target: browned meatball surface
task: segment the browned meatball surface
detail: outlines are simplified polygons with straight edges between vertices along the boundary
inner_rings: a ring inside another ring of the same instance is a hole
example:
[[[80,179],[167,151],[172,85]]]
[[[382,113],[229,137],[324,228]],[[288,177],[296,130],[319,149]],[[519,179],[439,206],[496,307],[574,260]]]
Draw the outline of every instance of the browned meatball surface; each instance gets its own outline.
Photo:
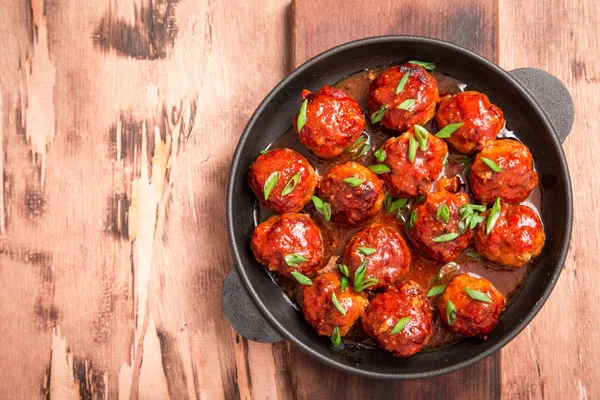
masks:
[[[430,133],[427,140],[427,147],[424,152],[417,146],[413,162],[409,158],[410,137],[417,138],[412,128],[400,136],[388,139],[381,148],[385,151],[386,157],[383,162],[391,171],[380,175],[389,193],[396,197],[414,196],[428,192],[431,188],[432,182],[438,178],[442,172],[444,160],[448,153],[447,144]]]
[[[470,274],[461,274],[454,277],[438,299],[437,305],[442,319],[452,331],[460,333],[466,336],[479,336],[485,338],[497,325],[500,314],[504,310],[506,301],[503,295],[486,279]]]
[[[365,332],[377,342],[381,347],[397,356],[407,357],[417,353],[430,339],[432,332],[432,311],[424,292],[415,281],[406,281],[388,289],[386,292],[379,294],[372,299],[362,318],[362,325]],[[396,332],[393,331],[397,325]]]
[[[473,193],[478,200],[485,204],[493,203],[498,196],[508,203],[519,203],[526,199],[534,188],[538,185],[538,176],[533,167],[532,155],[527,147],[515,140],[503,139],[488,143],[475,158],[471,167],[471,178]],[[490,167],[489,160],[497,165]],[[500,168],[498,172],[493,170],[496,166]]]
[[[365,260],[367,263],[364,279],[377,279],[377,283],[367,288],[367,290],[390,286],[401,277],[408,272],[410,264],[410,251],[401,235],[393,228],[379,224],[373,224],[353,236],[346,246],[344,256],[344,264],[348,266],[351,276],[354,276],[355,272]]]
[[[256,227],[251,239],[251,248],[256,259],[270,270],[289,277],[292,271],[297,271],[308,276],[318,269],[323,259],[323,244],[320,230],[306,214],[284,214],[273,216]]]
[[[304,125],[298,130],[298,118],[303,119],[298,113],[293,119],[294,128],[298,133],[300,142],[312,151],[317,156],[326,159],[334,158],[355,142],[364,130],[366,124],[363,113],[358,103],[341,90],[324,85],[318,92],[312,93],[306,90],[302,92],[302,98],[307,101]]]
[[[331,336],[334,328],[339,327],[340,335],[344,336],[357,320],[363,313],[368,304],[368,300],[364,294],[355,292],[350,284],[342,292],[340,289],[341,274],[337,272],[323,274],[314,279],[311,286],[303,286],[303,310],[306,321],[316,329],[319,335]],[[344,311],[343,313],[335,306],[333,298],[334,292],[338,302]]]
[[[473,91],[467,91],[443,98],[436,114],[436,122],[440,130],[450,124],[462,123],[463,125],[451,134],[451,136],[445,140],[453,145],[459,152],[471,154],[483,148],[486,143],[495,139],[504,125],[504,118],[502,110],[490,102],[488,98],[485,94]]]
[[[504,266],[520,267],[541,253],[545,242],[545,234],[541,220],[535,211],[523,205],[512,205],[502,204],[500,210],[499,216],[489,234],[486,233],[488,211],[484,215],[486,219],[475,231],[474,237],[476,249],[479,254],[489,260]]]
[[[404,131],[410,128],[415,124],[424,125],[433,118],[439,95],[436,80],[423,68],[415,64],[406,63],[399,66],[392,67],[384,71],[370,83],[368,94],[368,110],[371,115],[385,106],[385,113],[380,122],[383,127],[400,131]],[[408,73],[404,87],[400,84],[402,79]],[[398,92],[399,85],[402,90]],[[399,106],[406,109],[398,109]]]
[[[267,208],[281,214],[299,212],[310,201],[314,193],[317,182],[317,174],[306,158],[291,149],[274,149],[260,155],[251,166],[248,177],[249,185],[261,203]],[[265,189],[269,190],[266,200]]]
[[[336,222],[350,224],[361,223],[374,216],[380,211],[384,198],[383,182],[371,170],[355,162],[349,162],[332,167],[323,178],[318,188],[319,198],[331,205],[331,219]]]
[[[415,246],[429,257],[437,261],[446,262],[453,260],[469,245],[473,234],[467,227],[462,234],[458,224],[461,219],[459,209],[468,203],[468,196],[463,192],[455,194],[446,191],[427,193],[423,202],[418,205],[413,212],[415,216],[410,219],[413,223],[409,225],[410,236]],[[448,212],[443,212],[446,207]]]

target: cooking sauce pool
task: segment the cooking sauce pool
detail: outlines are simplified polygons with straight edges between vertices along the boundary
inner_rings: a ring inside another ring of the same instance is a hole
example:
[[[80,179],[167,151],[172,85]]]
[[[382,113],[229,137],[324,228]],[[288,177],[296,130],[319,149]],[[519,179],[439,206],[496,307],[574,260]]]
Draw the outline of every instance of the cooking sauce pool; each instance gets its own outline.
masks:
[[[345,246],[352,236],[371,223],[377,222],[395,227],[404,237],[411,250],[411,261],[410,270],[404,277],[418,282],[426,292],[433,286],[447,283],[455,272],[476,274],[489,280],[509,301],[526,277],[531,266],[531,262],[520,268],[505,268],[479,257],[472,246],[468,248],[453,262],[445,264],[429,260],[423,256],[412,246],[407,234],[406,221],[413,208],[422,199],[417,197],[409,200],[408,205],[401,209],[399,213],[388,213],[384,208],[378,215],[362,224],[354,226],[349,226],[325,221],[322,215],[317,212],[312,204],[307,205],[302,212],[309,214],[322,231],[324,246],[324,264],[320,272],[337,270],[337,262],[341,263]],[[374,153],[389,137],[397,136],[397,132],[386,129],[378,125],[371,125],[369,116],[365,115],[367,125],[363,134],[364,142],[352,151],[348,151],[332,160],[324,160],[317,157],[301,144],[293,128],[287,131],[270,145],[268,149],[281,148],[290,148],[306,157],[320,176],[324,176],[331,167],[352,160],[367,166],[374,164],[375,160]],[[363,110],[367,110],[367,94],[369,84],[384,68],[356,72],[340,81],[333,86],[343,91],[356,101]],[[450,149],[448,159],[438,183],[438,189],[443,178],[459,177],[458,189],[469,194],[471,204],[476,202],[470,189],[469,171],[471,156],[462,154]],[[433,312],[433,333],[429,342],[421,351],[429,350],[451,344],[463,337],[449,331],[441,321],[438,312]],[[295,308],[301,312],[302,287],[295,280],[283,278],[269,273],[274,281],[281,286]],[[461,92],[467,88],[466,84],[444,74],[433,72],[433,76],[437,81],[440,97]],[[374,341],[366,336],[359,321],[350,331],[344,338],[345,345],[372,348],[377,347]],[[540,215],[541,203],[541,193],[539,185],[524,202]],[[265,221],[274,213],[261,206],[257,200],[255,206],[255,225]],[[509,137],[518,140],[518,136],[505,128],[500,132],[499,137]],[[434,120],[424,126],[431,132],[437,132]],[[376,293],[365,292],[372,298]],[[445,271],[451,271],[445,276]]]

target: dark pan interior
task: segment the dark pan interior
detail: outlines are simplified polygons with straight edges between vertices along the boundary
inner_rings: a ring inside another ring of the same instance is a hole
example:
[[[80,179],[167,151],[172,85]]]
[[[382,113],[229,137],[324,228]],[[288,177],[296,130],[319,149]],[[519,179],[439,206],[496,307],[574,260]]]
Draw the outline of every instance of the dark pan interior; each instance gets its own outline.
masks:
[[[269,322],[286,338],[317,359],[347,371],[378,378],[421,378],[447,372],[463,367],[492,354],[515,336],[535,315],[546,299],[560,274],[570,239],[571,225],[571,192],[567,167],[562,150],[546,117],[528,93],[507,73],[488,61],[456,46],[430,39],[410,37],[385,37],[362,40],[338,47],[311,60],[294,72],[272,91],[255,113],[244,132],[235,154],[230,177],[227,208],[230,239],[236,263],[242,280]],[[524,284],[502,316],[498,325],[487,340],[468,339],[444,349],[418,354],[409,358],[397,358],[381,350],[333,350],[327,337],[319,337],[298,312],[285,299],[280,288],[273,283],[261,265],[255,261],[249,246],[250,237],[254,227],[252,212],[254,198],[246,180],[248,168],[262,149],[291,127],[291,118],[300,106],[300,94],[303,89],[315,91],[325,84],[333,84],[345,76],[363,69],[386,65],[408,59],[419,59],[438,63],[438,71],[451,75],[468,84],[468,89],[486,93],[492,101],[504,110],[509,127],[532,151],[540,175],[543,192],[543,220],[547,236],[546,246]]]

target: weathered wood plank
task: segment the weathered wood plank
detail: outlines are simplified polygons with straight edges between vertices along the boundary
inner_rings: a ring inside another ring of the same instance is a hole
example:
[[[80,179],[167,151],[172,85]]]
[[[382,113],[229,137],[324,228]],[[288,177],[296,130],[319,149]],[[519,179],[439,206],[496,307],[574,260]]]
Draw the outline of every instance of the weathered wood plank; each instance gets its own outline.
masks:
[[[549,300],[531,324],[514,340],[501,351],[502,397],[507,399],[520,398],[552,398],[591,399],[600,398],[600,361],[596,355],[600,347],[600,332],[596,318],[600,311],[600,275],[595,267],[600,256],[598,215],[600,211],[598,204],[599,185],[593,165],[600,151],[595,116],[600,108],[600,69],[597,59],[600,31],[600,3],[593,1],[527,1],[511,0],[501,2],[500,15],[500,63],[503,68],[536,67],[548,71],[561,79],[568,87],[575,103],[575,122],[571,133],[563,145],[569,165],[573,188],[574,204],[574,221],[571,247],[564,270]],[[539,23],[532,23],[532,15]]]

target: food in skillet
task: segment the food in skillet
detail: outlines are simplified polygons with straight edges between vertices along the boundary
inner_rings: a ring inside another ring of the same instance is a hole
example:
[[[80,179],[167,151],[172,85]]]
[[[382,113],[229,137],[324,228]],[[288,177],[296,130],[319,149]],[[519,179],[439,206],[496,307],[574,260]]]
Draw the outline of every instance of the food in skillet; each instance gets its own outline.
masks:
[[[501,265],[513,267],[521,267],[527,262],[541,253],[545,240],[545,235],[541,221],[537,214],[527,206],[502,204],[497,202],[494,207],[483,215],[486,219],[475,231],[475,245],[478,253],[489,260]],[[494,212],[493,224],[488,224],[487,219],[492,212]]]
[[[256,227],[251,239],[251,247],[256,259],[270,270],[282,275],[289,276],[299,273],[303,275],[312,275],[319,267],[323,258],[323,246],[321,232],[308,215],[302,214],[281,214],[270,218]]]
[[[413,196],[426,193],[431,190],[432,184],[440,175],[443,168],[444,160],[448,153],[447,145],[444,141],[430,134],[423,128],[419,126],[410,129],[398,137],[390,137],[381,148],[384,155],[383,159],[384,171],[389,170],[380,175],[389,193],[396,197]]]
[[[469,226],[459,224],[466,208],[471,207],[468,203],[468,196],[463,192],[455,194],[445,191],[428,193],[425,197],[424,201],[417,206],[412,213],[409,220],[409,228],[410,236],[415,246],[430,258],[442,262],[448,262],[458,257],[468,246],[472,238],[472,232]]]
[[[497,324],[499,317],[505,306],[505,298],[490,282],[483,278],[467,274],[461,274],[454,277],[446,287],[444,291],[438,298],[437,305],[441,318],[451,331],[459,333],[469,337],[474,336],[480,336],[484,338],[492,331]]]
[[[285,149],[273,149],[262,154],[255,160],[250,169],[248,180],[250,186],[257,197],[264,206],[278,213],[289,213],[298,212],[303,209],[306,204],[310,202],[316,186],[318,178],[313,168],[305,157],[292,150]]]
[[[383,184],[376,174],[366,167],[356,162],[348,162],[343,164],[332,167],[319,183],[318,190],[320,200],[328,204],[331,210],[331,220],[341,223],[350,224],[356,224],[364,221],[376,215],[381,209],[384,198]]]
[[[378,224],[372,224],[352,237],[346,246],[343,259],[350,272],[350,276],[354,277],[358,274],[363,273],[363,286],[365,290],[371,290],[389,287],[409,271],[410,263],[410,251],[403,238],[394,228]]]
[[[317,156],[326,159],[330,159],[336,157],[357,140],[365,128],[365,122],[363,112],[357,102],[340,90],[325,85],[317,93],[312,93],[306,90],[302,92],[303,102],[300,111],[293,119],[293,125],[297,132],[301,143],[311,150]]]
[[[417,353],[429,340],[432,334],[432,311],[424,292],[416,282],[409,280],[391,287],[384,292],[376,295],[370,302],[362,319],[362,326],[366,333],[377,342],[379,346],[397,356],[409,356]]]
[[[422,66],[410,62],[398,66],[392,67],[384,71],[370,83],[368,95],[368,108],[372,123],[379,123],[386,128],[404,132],[415,124],[424,125],[433,118],[437,102],[439,98],[437,83],[431,74]]]
[[[490,142],[476,156],[471,167],[471,179],[473,192],[476,198],[485,204],[492,204],[498,196],[508,203],[519,203],[526,199],[534,188],[538,185],[538,175],[533,169],[533,160],[529,148],[515,140],[504,139]]]
[[[355,292],[352,286],[347,284],[342,288],[343,276],[338,272],[331,272],[322,274],[313,279],[311,284],[303,286],[303,310],[306,321],[315,328],[319,335],[330,336],[336,342],[347,333],[363,313],[369,302],[365,294]]]
[[[442,98],[435,117],[438,128],[442,129],[450,125],[458,128],[445,140],[461,153],[470,154],[482,149],[484,145],[496,138],[504,125],[503,111],[491,103],[485,94],[473,91],[468,91]]]
[[[508,297],[525,276],[527,268],[519,268],[541,253],[546,236],[536,209],[538,178],[529,149],[515,139],[497,138],[504,125],[503,113],[481,92],[443,93],[435,116],[440,74],[430,75],[433,64],[413,61],[378,73],[369,70],[357,74],[358,87],[343,81],[344,91],[325,86],[315,94],[304,91],[301,110],[293,119],[294,131],[275,147],[287,145],[304,152],[292,140],[297,138],[318,157],[308,156],[313,164],[291,149],[274,149],[260,156],[253,165],[248,179],[263,206],[280,213],[255,227],[251,245],[257,260],[273,272],[292,300],[301,306],[306,321],[321,335],[330,336],[334,346],[359,341],[365,346],[377,345],[397,356],[406,357],[466,337],[487,337],[497,324]],[[365,124],[359,104],[367,104],[372,124]],[[266,182],[275,173],[286,182]],[[526,199],[534,208],[518,204]]]

